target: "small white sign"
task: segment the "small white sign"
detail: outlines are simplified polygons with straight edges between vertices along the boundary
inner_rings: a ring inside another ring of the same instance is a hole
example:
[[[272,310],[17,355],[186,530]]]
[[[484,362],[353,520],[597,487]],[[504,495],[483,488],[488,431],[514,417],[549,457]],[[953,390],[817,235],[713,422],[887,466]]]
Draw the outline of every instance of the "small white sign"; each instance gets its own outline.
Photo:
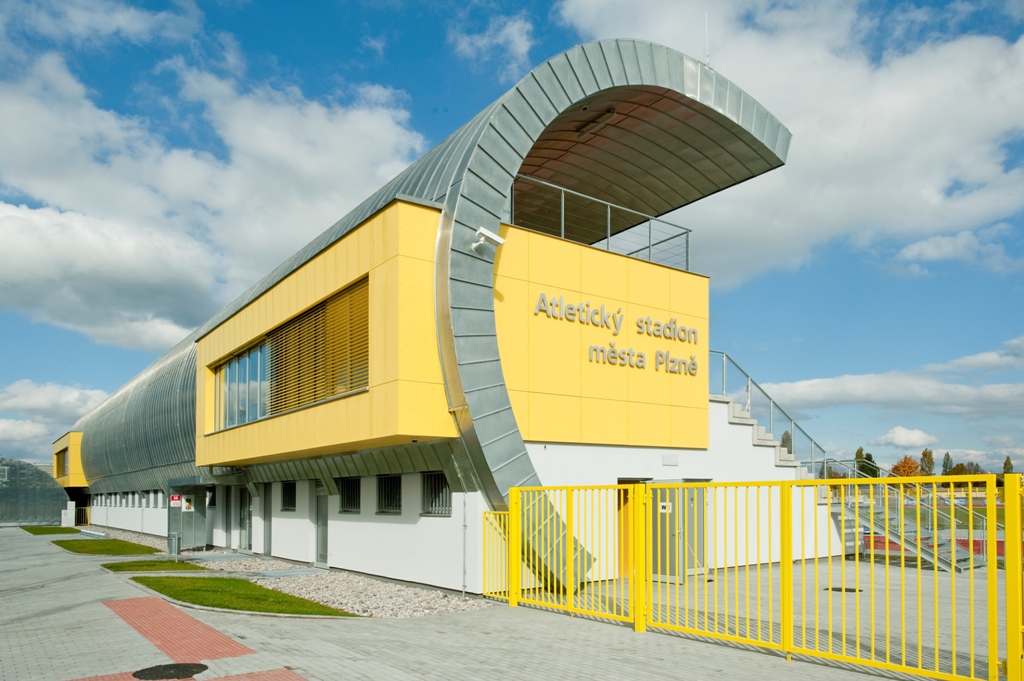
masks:
[[[659,511],[661,514],[672,513],[672,502],[666,502],[664,501],[659,503]]]
[[[170,507],[174,507],[177,508],[182,506],[182,502],[181,495],[173,494],[169,496],[170,503]]]

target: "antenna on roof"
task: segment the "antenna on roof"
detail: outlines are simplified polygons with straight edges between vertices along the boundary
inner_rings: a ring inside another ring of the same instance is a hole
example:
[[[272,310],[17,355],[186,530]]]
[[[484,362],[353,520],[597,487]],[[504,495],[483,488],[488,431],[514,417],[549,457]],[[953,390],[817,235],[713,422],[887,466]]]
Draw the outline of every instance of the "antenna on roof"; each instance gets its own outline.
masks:
[[[710,58],[709,39],[708,18],[708,14],[709,13],[705,12],[705,18],[706,58],[706,66],[710,67]]]

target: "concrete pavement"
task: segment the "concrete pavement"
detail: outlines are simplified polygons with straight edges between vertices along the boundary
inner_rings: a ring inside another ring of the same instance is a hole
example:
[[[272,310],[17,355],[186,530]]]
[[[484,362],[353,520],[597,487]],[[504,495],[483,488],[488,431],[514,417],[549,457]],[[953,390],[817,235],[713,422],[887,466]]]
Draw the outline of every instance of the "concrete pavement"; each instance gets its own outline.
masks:
[[[32,536],[17,528],[0,528],[0,678],[4,681],[71,681],[96,676],[128,678],[133,671],[174,661],[153,642],[163,645],[189,630],[188,617],[217,631],[252,653],[199,661],[210,667],[196,678],[202,680],[235,676],[239,679],[303,678],[308,680],[367,679],[673,679],[745,679],[799,681],[827,677],[836,681],[864,681],[868,674],[802,661],[787,662],[774,654],[703,642],[657,633],[637,634],[627,627],[526,608],[496,608],[403,620],[343,618],[339,620],[283,618],[176,608],[189,617],[167,616],[168,630],[154,632],[152,622],[140,627],[128,614],[130,604],[110,605],[105,602],[152,596],[119,574],[110,574],[98,567],[112,558],[71,555],[50,544],[52,537]]]

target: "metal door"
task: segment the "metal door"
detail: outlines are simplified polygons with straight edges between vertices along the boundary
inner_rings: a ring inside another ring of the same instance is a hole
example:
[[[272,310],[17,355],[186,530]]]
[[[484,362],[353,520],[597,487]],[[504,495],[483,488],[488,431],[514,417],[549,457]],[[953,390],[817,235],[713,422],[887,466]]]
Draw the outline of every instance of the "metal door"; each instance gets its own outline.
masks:
[[[238,494],[239,502],[239,551],[251,552],[252,548],[251,533],[252,528],[251,505],[251,498],[247,488],[241,487]]]
[[[652,487],[652,513],[651,555],[653,574],[656,579],[672,581],[683,575],[695,575],[703,570],[704,489],[699,487]]]
[[[206,548],[206,487],[191,487],[170,488],[168,499],[168,532],[178,532],[181,538],[180,549]],[[174,500],[174,496],[181,497]]]
[[[318,566],[326,567],[328,558],[328,501],[329,497],[325,495],[317,495],[316,500],[317,549],[316,562]]]
[[[263,531],[264,535],[263,554],[268,557],[272,555],[272,545],[271,541],[272,537],[273,483],[266,483],[264,486],[263,503]]]

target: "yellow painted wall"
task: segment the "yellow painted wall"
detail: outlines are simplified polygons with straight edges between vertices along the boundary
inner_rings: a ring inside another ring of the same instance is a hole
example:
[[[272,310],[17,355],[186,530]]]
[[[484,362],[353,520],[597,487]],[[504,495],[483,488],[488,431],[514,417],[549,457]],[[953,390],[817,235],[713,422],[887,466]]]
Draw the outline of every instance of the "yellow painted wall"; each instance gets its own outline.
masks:
[[[498,249],[495,282],[495,316],[500,357],[515,416],[525,441],[703,448],[708,446],[708,278],[504,225],[500,231],[506,242]],[[541,292],[575,305],[590,302],[591,307],[623,312],[622,327],[617,336],[609,329],[534,313]],[[697,343],[660,338],[637,332],[636,319],[651,317],[652,321],[675,322],[697,330]],[[590,345],[608,347],[612,341],[617,349],[645,352],[646,368],[590,362]],[[663,367],[655,368],[655,352],[660,350],[687,361],[693,356],[697,365],[696,375],[667,373]]]
[[[82,432],[68,432],[53,444],[53,465],[54,477],[62,487],[87,487],[88,483],[84,475],[81,457],[81,450]],[[58,461],[58,454],[67,449],[68,463],[68,476],[58,475],[60,471],[57,465]]]
[[[197,465],[233,465],[280,460],[409,442],[414,440],[457,436],[447,406],[437,346],[434,306],[433,264],[439,210],[396,200],[202,338],[197,347]],[[215,370],[223,361],[278,326],[369,273],[370,374],[368,391],[217,432],[214,408]]]

